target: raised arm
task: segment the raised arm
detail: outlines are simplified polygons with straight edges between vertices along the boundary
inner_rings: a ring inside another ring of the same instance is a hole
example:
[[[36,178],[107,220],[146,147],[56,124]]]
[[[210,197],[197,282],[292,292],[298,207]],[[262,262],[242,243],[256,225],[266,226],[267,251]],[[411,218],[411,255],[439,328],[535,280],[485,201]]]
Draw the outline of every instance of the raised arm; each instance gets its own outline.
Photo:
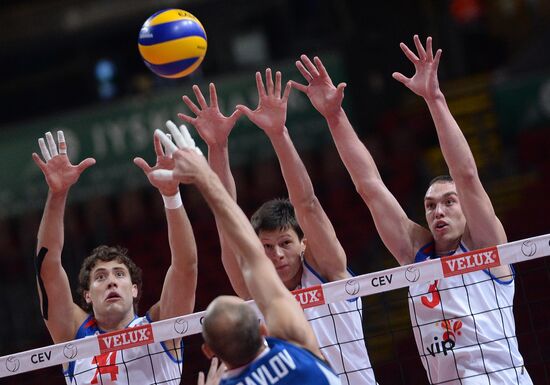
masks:
[[[170,152],[164,150],[158,137],[154,135],[154,147],[156,155],[156,164],[152,167],[148,165],[146,161],[141,158],[135,158],[134,163],[141,168],[153,186],[157,188],[164,200],[168,231],[168,236],[171,253],[171,263],[166,274],[161,294],[160,300],[151,308],[149,313],[152,320],[156,321],[190,313],[193,311],[195,303],[195,294],[197,282],[197,251],[195,239],[190,222],[182,202],[177,181],[155,180],[150,175],[155,170],[174,170],[174,161]],[[179,129],[169,120],[166,124],[174,129]]]
[[[347,268],[346,256],[332,225],[315,194],[309,175],[291,140],[287,129],[285,125],[288,99],[291,88],[289,82],[282,93],[281,78],[281,73],[277,70],[274,83],[271,69],[267,68],[266,73],[266,84],[264,85],[261,74],[257,71],[256,78],[259,100],[257,108],[254,110],[242,105],[237,106],[250,120],[264,131],[270,140],[275,150],[288,191],[290,200],[294,207],[297,219],[303,232],[308,245],[305,256],[306,260],[329,282],[347,277]]]
[[[210,168],[203,157],[184,145],[182,150],[178,150],[174,154],[176,166],[171,177],[183,183],[195,184],[202,194],[213,212],[231,248],[235,251],[238,263],[249,291],[263,315],[272,336],[292,341],[305,347],[321,357],[317,342],[312,330],[306,319],[300,306],[280,280],[273,265],[264,253],[263,247],[246,216],[229,195],[217,176]],[[163,135],[157,131],[157,135]],[[163,142],[167,140],[164,136]]]
[[[339,154],[354,183],[357,190],[366,204],[369,208],[378,232],[384,243],[400,264],[413,263],[416,250],[430,239],[430,235],[427,230],[410,220],[398,202],[384,184],[374,161],[368,150],[358,137],[351,124],[342,106],[344,94],[345,83],[340,83],[336,88],[319,58],[315,57],[313,63],[306,55],[302,55],[296,66],[307,82],[306,85],[291,81],[292,87],[305,93],[313,105],[325,118]]]
[[[64,241],[64,213],[69,190],[78,180],[83,171],[95,163],[94,159],[88,158],[77,165],[72,165],[67,156],[67,148],[62,130],[57,132],[59,151],[51,133],[47,132],[45,136],[46,140],[39,138],[39,144],[44,161],[34,152],[31,157],[43,173],[49,188],[48,195],[38,233],[36,264],[37,281],[42,315],[54,342],[58,343],[74,339],[77,329],[87,316],[85,312],[73,302],[69,280],[61,262],[61,257]]]
[[[474,158],[467,141],[450,111],[443,94],[439,87],[437,72],[442,50],[438,49],[434,57],[432,49],[432,38],[428,36],[425,49],[416,34],[413,39],[417,50],[417,56],[403,43],[399,44],[402,50],[415,67],[415,75],[410,79],[399,73],[394,73],[393,77],[425,100],[427,104],[435,125],[441,149],[451,176],[455,183],[460,201],[467,223],[467,231],[466,236],[472,242],[468,245],[473,248],[481,248],[506,242],[506,236],[502,225],[496,216],[491,202],[480,180]]]
[[[209,86],[210,98],[210,107],[207,103],[199,87],[194,84],[193,89],[197,100],[198,106],[187,96],[183,96],[183,101],[196,116],[195,118],[184,114],[177,114],[181,119],[188,123],[193,125],[208,147],[208,161],[211,167],[218,176],[231,197],[236,201],[236,185],[230,167],[228,151],[228,137],[241,113],[236,110],[228,117],[224,116],[219,109],[218,100],[215,85],[211,82]],[[239,297],[246,299],[251,298],[235,258],[234,252],[230,249],[216,219],[216,224],[220,241],[222,263],[234,290]]]

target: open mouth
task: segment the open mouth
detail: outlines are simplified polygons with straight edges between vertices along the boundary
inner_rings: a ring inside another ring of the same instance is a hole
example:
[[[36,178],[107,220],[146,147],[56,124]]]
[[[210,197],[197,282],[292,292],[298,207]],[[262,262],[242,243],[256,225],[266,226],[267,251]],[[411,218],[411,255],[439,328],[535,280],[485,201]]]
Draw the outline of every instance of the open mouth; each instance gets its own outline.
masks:
[[[441,230],[446,228],[447,226],[448,228],[448,224],[442,221],[440,221],[435,224],[435,229],[437,230]]]
[[[109,293],[106,299],[108,301],[113,301],[117,300],[121,298],[122,297],[115,292],[110,292],[112,293]]]

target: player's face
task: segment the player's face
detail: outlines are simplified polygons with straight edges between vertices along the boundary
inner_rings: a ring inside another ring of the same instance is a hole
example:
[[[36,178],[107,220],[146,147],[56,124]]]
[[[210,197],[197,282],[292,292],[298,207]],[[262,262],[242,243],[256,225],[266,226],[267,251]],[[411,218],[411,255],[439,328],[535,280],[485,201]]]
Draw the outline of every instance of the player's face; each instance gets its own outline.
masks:
[[[453,248],[458,246],[458,242],[464,233],[466,224],[466,220],[460,205],[454,182],[436,182],[430,186],[425,196],[424,203],[426,219],[430,230],[439,249],[451,250]]]
[[[259,237],[264,247],[266,253],[274,265],[279,276],[288,288],[292,290],[299,283],[302,270],[302,254],[304,250],[304,243],[299,238],[296,232],[292,229],[267,231],[261,230],[259,233]]]
[[[130,273],[126,265],[115,260],[107,262],[98,261],[90,273],[90,284],[89,289],[85,294],[86,302],[92,303],[95,317],[111,315],[118,313],[123,317],[131,313],[133,316],[133,300],[137,295],[137,285],[132,284]]]

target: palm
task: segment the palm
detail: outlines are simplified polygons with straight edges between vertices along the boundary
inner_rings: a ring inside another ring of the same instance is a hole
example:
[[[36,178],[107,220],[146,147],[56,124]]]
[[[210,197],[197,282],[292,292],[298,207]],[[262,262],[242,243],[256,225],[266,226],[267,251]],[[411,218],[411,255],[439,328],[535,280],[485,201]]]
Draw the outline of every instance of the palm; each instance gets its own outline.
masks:
[[[319,111],[323,116],[327,116],[339,109],[340,109],[342,101],[342,95],[333,84],[330,78],[319,77],[312,80],[307,88],[306,93],[315,109]]]
[[[396,71],[392,76],[403,84],[416,94],[426,99],[431,99],[437,97],[440,93],[437,74],[439,62],[441,55],[441,49],[437,50],[435,55],[433,55],[432,48],[432,39],[428,36],[425,49],[417,35],[414,35],[414,41],[417,51],[415,55],[403,42],[399,45],[405,55],[413,64],[415,68],[415,74],[411,79]]]
[[[267,96],[260,99],[260,102],[257,109],[251,113],[250,117],[251,121],[263,130],[268,134],[274,133],[283,128],[286,122],[287,103],[279,98],[271,96]]]
[[[218,108],[212,107],[207,107],[198,114],[194,123],[195,128],[203,140],[209,145],[211,145],[225,142],[235,124],[235,119],[232,117],[226,117],[220,112]]]
[[[71,164],[67,156],[63,155],[55,156],[45,164],[43,170],[48,186],[52,192],[60,192],[67,191],[71,186],[77,182],[82,172],[79,167]]]
[[[412,91],[418,95],[425,98],[433,97],[439,89],[439,86],[437,76],[437,67],[435,66],[433,61],[423,61],[425,62],[420,62],[415,65],[416,70],[415,74],[406,85]]]

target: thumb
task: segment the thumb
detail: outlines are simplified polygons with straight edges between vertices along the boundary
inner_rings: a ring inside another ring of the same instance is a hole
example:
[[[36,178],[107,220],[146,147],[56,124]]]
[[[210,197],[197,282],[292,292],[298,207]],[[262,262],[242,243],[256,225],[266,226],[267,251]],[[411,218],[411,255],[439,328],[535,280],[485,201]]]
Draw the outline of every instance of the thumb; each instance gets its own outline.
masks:
[[[93,158],[87,158],[85,159],[77,165],[78,171],[81,173],[91,166],[95,164],[96,162],[97,161]]]
[[[145,160],[140,157],[136,157],[133,161],[135,165],[139,167],[145,174],[148,174],[151,170],[151,168]]]
[[[235,109],[246,115],[249,119],[253,113],[253,111],[249,108],[246,106],[242,105],[237,105]]]
[[[290,83],[291,87],[297,89],[297,90],[302,92],[305,93],[307,92],[307,86],[299,83],[292,80],[290,80]]]
[[[392,75],[393,78],[398,81],[405,85],[409,82],[410,79],[406,77],[402,74],[398,72],[394,72]]]

